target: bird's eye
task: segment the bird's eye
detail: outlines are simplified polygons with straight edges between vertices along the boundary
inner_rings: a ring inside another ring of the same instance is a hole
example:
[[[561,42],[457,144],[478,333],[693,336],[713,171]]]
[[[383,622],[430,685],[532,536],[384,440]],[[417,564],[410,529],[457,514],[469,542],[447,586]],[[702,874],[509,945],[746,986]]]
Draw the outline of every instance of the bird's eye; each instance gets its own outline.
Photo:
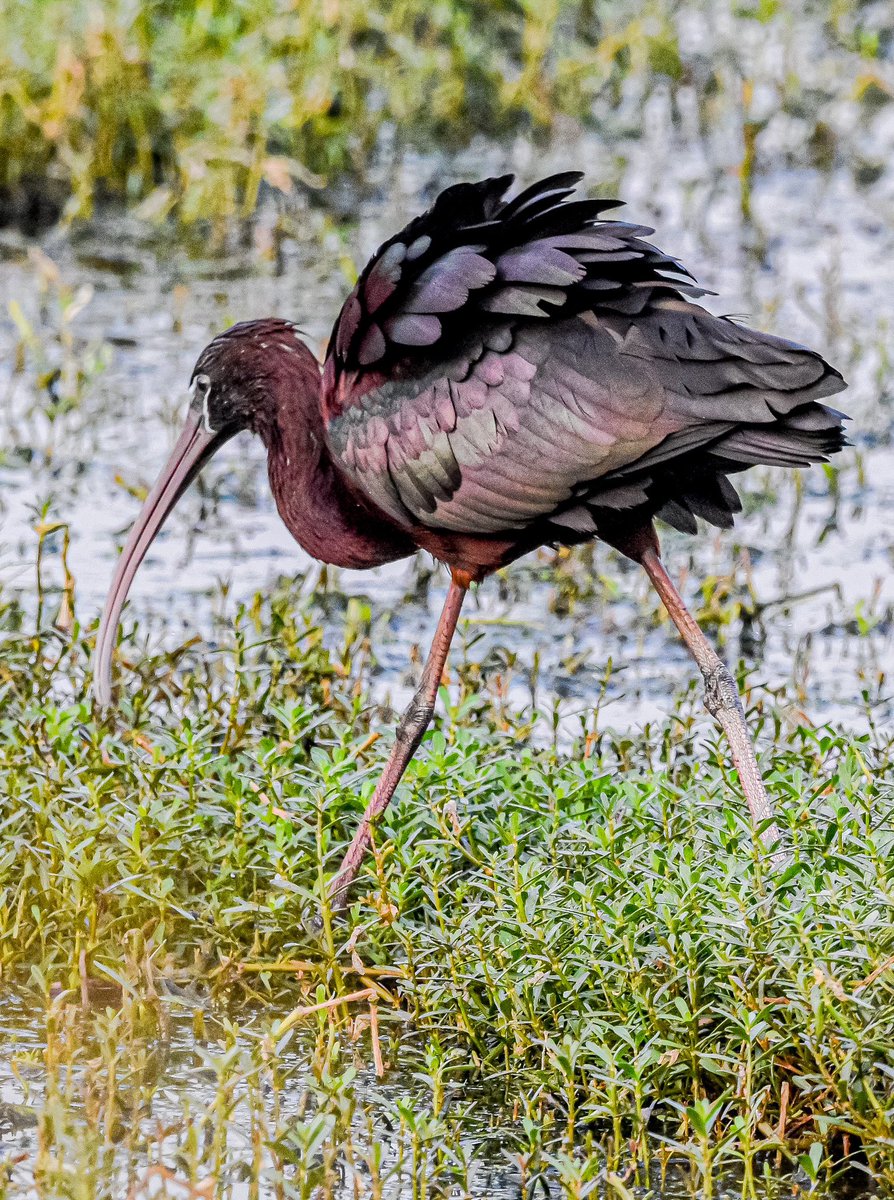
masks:
[[[209,401],[211,386],[211,381],[209,376],[205,374],[199,374],[193,379],[191,388],[195,402],[201,405],[204,427],[210,433],[214,433],[209,412]]]
[[[196,397],[201,399],[207,395],[210,389],[211,380],[209,376],[205,374],[196,375],[193,381],[193,392]]]

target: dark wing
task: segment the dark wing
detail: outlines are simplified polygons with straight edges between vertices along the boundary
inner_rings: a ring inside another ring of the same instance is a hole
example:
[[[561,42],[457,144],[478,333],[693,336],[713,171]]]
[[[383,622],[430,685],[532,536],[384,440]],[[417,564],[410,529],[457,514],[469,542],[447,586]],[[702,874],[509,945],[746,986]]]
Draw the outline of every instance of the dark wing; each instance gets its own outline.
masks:
[[[500,205],[505,179],[452,189],[373,259],[341,314],[330,348],[324,404],[331,448],[349,475],[376,504],[400,523],[467,532],[494,533],[545,521],[581,537],[597,530],[600,511],[649,505],[675,523],[689,529],[693,511],[723,523],[737,501],[724,475],[753,462],[813,462],[841,444],[839,416],[814,402],[844,387],[839,375],[810,350],[709,314],[682,294],[694,292],[681,267],[642,239],[643,229],[598,219],[605,202],[566,202],[574,176],[559,176],[535,186],[507,205]]]
[[[544,179],[509,202],[502,201],[513,176],[454,186],[440,194],[433,207],[380,247],[361,274],[336,323],[327,353],[335,374],[350,373],[357,384],[365,373],[392,375],[394,369],[438,354],[448,358],[469,332],[498,323],[505,316],[541,321],[589,309],[595,295],[634,311],[646,300],[635,296],[638,286],[668,285],[669,277],[677,277],[676,290],[691,288],[687,271],[640,237],[654,232],[644,227],[600,219],[601,213],[621,203],[610,199],[567,201],[582,174],[571,172]]]

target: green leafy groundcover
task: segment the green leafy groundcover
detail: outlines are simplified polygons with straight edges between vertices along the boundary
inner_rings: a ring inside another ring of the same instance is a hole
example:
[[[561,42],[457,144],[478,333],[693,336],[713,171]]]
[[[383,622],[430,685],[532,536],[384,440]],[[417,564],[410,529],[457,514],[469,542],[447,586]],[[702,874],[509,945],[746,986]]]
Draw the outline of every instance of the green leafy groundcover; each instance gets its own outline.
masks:
[[[447,707],[381,827],[348,916],[328,919],[322,939],[305,931],[382,764],[391,736],[374,737],[385,716],[367,701],[348,633],[343,654],[324,650],[313,598],[292,612],[284,601],[261,602],[239,616],[231,645],[209,654],[153,658],[122,644],[124,696],[118,713],[98,715],[86,697],[89,638],[52,629],[31,636],[15,606],[3,608],[0,648],[0,961],[7,977],[28,965],[41,985],[78,984],[79,974],[122,977],[137,941],[157,963],[195,973],[196,985],[232,997],[244,989],[272,996],[289,977],[276,966],[297,957],[325,996],[350,989],[351,961],[395,969],[388,985],[417,1028],[486,1076],[502,1075],[519,1094],[551,1095],[570,1121],[636,1140],[656,1114],[680,1112],[693,1144],[724,1138],[748,1157],[781,1137],[791,1145],[823,1143],[823,1154],[865,1154],[876,1172],[894,1179],[894,946],[890,745],[763,721],[764,764],[790,849],[789,864],[775,875],[756,848],[720,747],[691,742],[685,721],[666,730],[660,770],[606,734],[593,755],[536,746],[529,712],[507,717],[460,677],[441,697]]]

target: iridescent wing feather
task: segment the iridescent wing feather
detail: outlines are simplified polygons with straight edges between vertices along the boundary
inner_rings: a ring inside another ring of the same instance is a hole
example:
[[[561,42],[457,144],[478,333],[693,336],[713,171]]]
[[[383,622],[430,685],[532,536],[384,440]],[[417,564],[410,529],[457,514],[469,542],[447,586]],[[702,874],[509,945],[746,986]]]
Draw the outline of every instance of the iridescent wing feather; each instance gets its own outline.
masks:
[[[652,230],[601,217],[616,201],[568,199],[579,176],[569,173],[547,179],[504,203],[509,177],[451,188],[423,215],[383,246],[364,270],[337,323],[327,357],[324,409],[332,452],[357,486],[398,523],[489,535],[545,522],[561,537],[592,536],[607,512],[645,508],[683,529],[695,530],[695,514],[725,526],[740,505],[726,476],[756,462],[799,466],[822,459],[842,444],[841,414],[815,402],[845,386],[838,374],[811,350],[710,314],[694,300],[701,294],[684,267],[645,240]]]

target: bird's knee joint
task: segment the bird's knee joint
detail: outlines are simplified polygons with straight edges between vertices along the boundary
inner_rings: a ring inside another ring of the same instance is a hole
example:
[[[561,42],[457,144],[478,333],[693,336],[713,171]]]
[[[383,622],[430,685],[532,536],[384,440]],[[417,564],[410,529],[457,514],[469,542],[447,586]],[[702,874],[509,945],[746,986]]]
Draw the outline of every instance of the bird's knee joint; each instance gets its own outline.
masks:
[[[402,719],[398,731],[398,737],[421,737],[431,720],[434,712],[434,703],[416,694],[411,702]]]
[[[703,673],[705,692],[705,704],[712,716],[717,717],[723,712],[729,712],[742,708],[736,683],[728,668],[721,662],[710,670]]]
[[[411,720],[414,727],[427,727],[433,717],[434,711],[434,704],[424,701],[419,701],[414,703],[411,709]]]

